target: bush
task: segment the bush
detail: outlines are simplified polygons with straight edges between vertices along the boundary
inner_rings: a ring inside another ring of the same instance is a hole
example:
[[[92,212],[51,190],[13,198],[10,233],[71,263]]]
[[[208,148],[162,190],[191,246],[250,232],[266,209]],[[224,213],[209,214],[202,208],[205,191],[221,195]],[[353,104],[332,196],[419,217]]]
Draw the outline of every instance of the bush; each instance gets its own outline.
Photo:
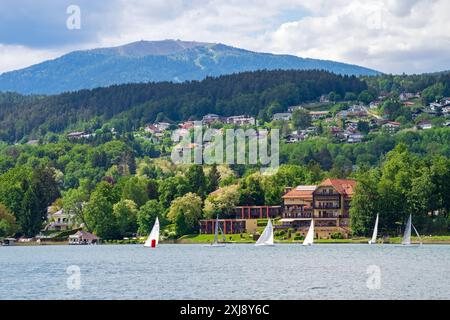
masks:
[[[297,234],[294,238],[294,241],[302,241],[306,238],[304,236],[300,235],[298,236]]]
[[[331,239],[335,240],[339,240],[344,239],[344,235],[342,233],[338,232],[334,233],[331,234]]]
[[[286,233],[286,231],[285,230],[282,230],[274,232],[274,236],[277,237],[283,237]]]

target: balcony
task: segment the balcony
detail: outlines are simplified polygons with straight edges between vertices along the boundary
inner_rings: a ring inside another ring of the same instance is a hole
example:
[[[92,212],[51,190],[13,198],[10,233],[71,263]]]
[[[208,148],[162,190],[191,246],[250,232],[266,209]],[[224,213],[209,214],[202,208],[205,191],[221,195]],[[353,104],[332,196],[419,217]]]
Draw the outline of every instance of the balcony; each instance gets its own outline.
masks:
[[[339,209],[342,207],[339,205],[327,205],[321,204],[323,205],[317,205],[313,208],[318,209]]]

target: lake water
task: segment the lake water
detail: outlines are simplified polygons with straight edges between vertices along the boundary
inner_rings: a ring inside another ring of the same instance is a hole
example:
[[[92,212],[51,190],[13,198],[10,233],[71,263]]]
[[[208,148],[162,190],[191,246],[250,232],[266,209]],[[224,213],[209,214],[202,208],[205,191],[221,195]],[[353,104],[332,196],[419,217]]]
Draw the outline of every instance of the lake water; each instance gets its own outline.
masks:
[[[380,246],[356,245],[319,245],[305,248],[299,245],[280,245],[273,247],[256,248],[252,245],[232,245],[222,248],[211,248],[200,245],[162,245],[156,250],[145,249],[140,246],[53,246],[27,247],[0,247],[0,299],[211,299],[229,300],[242,299],[412,299],[450,299],[450,246],[429,245],[408,248],[390,245]],[[66,271],[69,266],[80,270],[79,285]]]

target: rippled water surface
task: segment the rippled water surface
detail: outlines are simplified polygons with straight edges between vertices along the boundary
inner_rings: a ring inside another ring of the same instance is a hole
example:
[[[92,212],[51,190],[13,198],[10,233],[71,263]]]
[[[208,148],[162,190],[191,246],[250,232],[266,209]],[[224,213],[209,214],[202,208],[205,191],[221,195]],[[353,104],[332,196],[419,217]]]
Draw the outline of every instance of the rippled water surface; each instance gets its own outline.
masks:
[[[85,246],[0,247],[0,299],[199,299],[359,299],[450,299],[450,246],[428,246],[408,248],[390,245],[382,246],[354,245],[321,245],[305,248],[298,245],[282,245],[265,248],[257,248],[252,245],[232,245],[222,248],[212,248],[199,245],[161,245],[156,251],[137,246]],[[77,290],[70,289],[66,284],[70,275],[65,272],[69,266],[79,266],[81,287]],[[376,275],[380,269],[380,282],[372,281]]]

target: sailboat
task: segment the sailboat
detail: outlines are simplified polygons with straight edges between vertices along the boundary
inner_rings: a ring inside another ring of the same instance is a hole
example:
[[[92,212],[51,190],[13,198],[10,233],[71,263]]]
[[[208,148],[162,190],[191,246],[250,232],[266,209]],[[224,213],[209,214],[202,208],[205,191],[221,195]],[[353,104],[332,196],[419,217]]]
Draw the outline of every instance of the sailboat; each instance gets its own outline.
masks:
[[[379,219],[379,214],[377,214],[374,230],[372,238],[369,242],[370,245],[378,243],[377,242],[378,231]]]
[[[412,223],[412,215],[410,215],[408,221],[406,225],[404,234],[402,242],[403,247],[404,246],[410,246],[412,245],[411,240],[411,234],[413,228],[415,232],[420,241],[420,245],[422,245],[423,244],[420,236],[417,230]]]
[[[211,245],[211,247],[225,247],[225,245],[224,243],[226,240],[224,233],[219,224],[219,218],[217,215],[215,226],[215,232],[214,241]],[[222,239],[223,243],[220,243],[219,240],[219,229],[222,235]]]
[[[157,247],[159,242],[160,226],[159,220],[157,217],[156,220],[151,232],[149,236],[144,245],[144,247],[151,248],[155,248]]]
[[[259,238],[255,245],[258,246],[273,246],[274,244],[274,239],[273,226],[270,218],[264,231]]]
[[[314,242],[314,220],[312,220],[311,223],[309,230],[305,239],[303,243],[303,246],[312,246]]]

